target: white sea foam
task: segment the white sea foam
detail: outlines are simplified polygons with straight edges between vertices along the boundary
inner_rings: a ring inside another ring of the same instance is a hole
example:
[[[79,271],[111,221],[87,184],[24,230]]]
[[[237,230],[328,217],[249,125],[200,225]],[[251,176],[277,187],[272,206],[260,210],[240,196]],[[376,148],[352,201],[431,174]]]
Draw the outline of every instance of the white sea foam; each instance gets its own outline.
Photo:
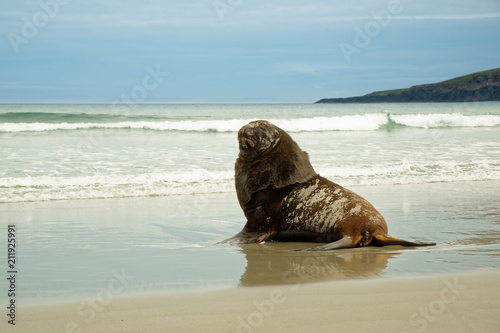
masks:
[[[0,182],[0,202],[15,202],[34,201],[105,198],[126,197],[157,196],[212,193],[229,192],[233,190],[233,173],[226,171],[211,171],[200,169],[165,173],[119,174],[111,172],[91,175],[67,177],[52,175],[14,177],[3,177]]]
[[[390,185],[413,184],[422,184],[436,182],[452,182],[471,181],[500,180],[500,164],[498,161],[482,160],[477,160],[460,163],[453,161],[416,161],[410,162],[404,158],[399,164],[388,164],[381,163],[377,165],[353,166],[346,168],[333,168],[325,166],[320,166],[316,168],[317,172],[326,177],[347,186],[356,185]]]
[[[451,114],[426,114],[404,115],[390,115],[390,117],[394,123],[410,127],[425,128],[460,127],[492,127],[500,125],[500,115],[464,115],[456,113]]]
[[[110,123],[10,123],[0,124],[0,132],[37,132],[61,130],[104,129],[128,129],[147,130],[166,131],[221,132],[233,132],[237,131],[244,125],[254,119],[232,119],[234,120],[189,121],[191,120],[179,121],[130,121]],[[385,114],[373,114],[362,116],[322,117],[287,120],[283,119],[270,119],[269,121],[289,132],[314,131],[369,131],[376,130],[387,123],[387,118]]]
[[[158,196],[234,192],[234,180],[232,170],[221,171],[201,169],[202,168],[172,172],[155,172],[136,174],[119,174],[112,172],[81,176],[66,177],[55,175],[25,176],[19,177],[5,177],[0,180],[0,202],[13,202],[104,198]],[[404,160],[397,164],[386,164],[349,166],[344,168],[334,168],[323,165],[316,166],[316,171],[322,175],[344,186],[369,185],[416,184],[434,182],[447,182],[489,180],[500,180],[500,164],[495,161],[479,160],[461,164],[450,161],[432,162],[409,162]]]
[[[257,119],[267,119],[290,133],[303,150],[310,152],[312,164],[318,173],[344,186],[369,185],[413,184],[486,180],[500,180],[500,147],[498,140],[500,117],[497,111],[498,104],[482,104],[461,113],[456,112],[457,108],[439,105],[386,105],[387,112],[379,106],[323,106],[319,109],[287,106],[268,107],[254,106],[251,113],[246,107],[231,106],[221,111],[189,107],[173,113],[166,106],[150,113],[137,113],[133,115],[110,115],[97,107],[96,114],[80,113],[78,106],[70,113],[55,116],[51,113],[40,114],[33,112],[0,116],[0,202],[11,202],[103,198],[176,195],[228,192],[234,192],[234,162],[238,153],[235,131],[248,122]],[[212,135],[219,132],[227,132],[231,135]],[[463,131],[447,129],[468,128]],[[171,130],[173,135],[162,135]],[[12,135],[5,132],[20,133]]]
[[[100,129],[138,129],[164,131],[197,131],[201,132],[212,131],[224,132],[237,130],[247,122],[244,120],[231,120],[209,121],[193,121],[188,120],[184,121],[130,121],[107,123],[39,123],[6,123],[0,124],[0,132],[36,132],[62,130]]]
[[[287,119],[268,119],[273,123],[285,130],[291,132],[316,131],[374,131],[392,123],[402,126],[421,128],[454,127],[487,127],[500,126],[500,115],[464,115],[456,113],[450,114],[407,114],[403,115],[380,113],[371,113],[371,114],[305,118]],[[202,120],[194,121],[190,120],[174,121],[169,120],[147,121],[129,121],[98,123],[89,122],[67,123],[44,123],[40,122],[26,123],[0,123],[0,132],[37,132],[61,130],[102,129],[129,129],[162,131],[227,132],[234,132],[253,119],[233,119],[229,120]]]
[[[281,119],[269,120],[273,123],[285,130],[290,132],[315,131],[373,131],[388,123],[387,115],[382,113],[375,114],[351,115],[332,117],[323,117],[305,118],[289,120]]]

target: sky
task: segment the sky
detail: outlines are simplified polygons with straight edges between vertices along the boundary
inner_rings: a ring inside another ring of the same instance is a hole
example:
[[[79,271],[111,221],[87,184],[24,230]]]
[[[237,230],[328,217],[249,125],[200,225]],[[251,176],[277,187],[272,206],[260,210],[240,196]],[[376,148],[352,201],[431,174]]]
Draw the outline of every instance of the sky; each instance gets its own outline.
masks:
[[[274,102],[311,103],[323,98],[359,96],[375,91],[409,87],[416,84],[432,83],[475,72],[500,67],[500,0],[321,0],[317,1],[291,0],[177,0],[31,0],[2,1],[0,20],[0,103],[104,103],[120,101],[126,103],[221,103]]]

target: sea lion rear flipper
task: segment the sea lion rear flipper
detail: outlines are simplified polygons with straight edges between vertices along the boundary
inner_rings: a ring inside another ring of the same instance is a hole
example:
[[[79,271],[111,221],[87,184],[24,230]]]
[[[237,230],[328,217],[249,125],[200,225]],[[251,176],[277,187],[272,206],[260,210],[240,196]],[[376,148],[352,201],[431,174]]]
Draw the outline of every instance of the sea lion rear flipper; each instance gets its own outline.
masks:
[[[300,250],[292,251],[295,252],[309,252],[322,251],[326,251],[343,248],[350,248],[355,246],[357,242],[354,242],[353,238],[349,236],[345,236],[339,240],[322,246]]]
[[[398,245],[407,247],[426,246],[433,246],[437,244],[435,243],[417,243],[404,240],[385,234],[375,234],[377,235],[373,235],[373,239],[370,245],[377,246]]]

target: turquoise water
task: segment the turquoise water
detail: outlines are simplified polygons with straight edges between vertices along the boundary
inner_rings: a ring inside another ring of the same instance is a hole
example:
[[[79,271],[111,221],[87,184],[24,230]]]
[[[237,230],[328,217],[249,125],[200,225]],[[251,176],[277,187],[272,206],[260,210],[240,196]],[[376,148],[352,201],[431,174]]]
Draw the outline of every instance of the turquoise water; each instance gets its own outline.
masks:
[[[457,272],[500,268],[500,103],[471,104],[271,105],[147,105],[135,107],[96,105],[0,105],[0,225],[16,224],[18,245],[19,299],[24,304],[41,304],[64,300],[93,298],[108,287],[110,280],[121,274],[131,277],[122,294],[146,293],[227,287]],[[308,151],[313,165],[318,173],[353,190],[370,201],[387,218],[390,234],[410,240],[437,242],[435,247],[412,249],[394,247],[339,250],[333,253],[303,254],[289,251],[310,245],[269,243],[237,247],[215,244],[241,230],[245,222],[234,192],[233,168],[238,152],[235,132],[247,121],[267,118],[289,132],[302,149]]]
[[[0,105],[0,154],[2,161],[0,168],[0,202],[13,202],[74,199],[109,198],[226,192],[233,192],[233,166],[237,153],[236,132],[243,124],[256,119],[267,119],[291,133],[302,148],[310,153],[311,160],[317,172],[346,186],[357,185],[409,184],[500,179],[500,148],[498,144],[500,129],[500,103],[474,104],[379,104],[355,105],[145,105],[132,107],[101,105]]]

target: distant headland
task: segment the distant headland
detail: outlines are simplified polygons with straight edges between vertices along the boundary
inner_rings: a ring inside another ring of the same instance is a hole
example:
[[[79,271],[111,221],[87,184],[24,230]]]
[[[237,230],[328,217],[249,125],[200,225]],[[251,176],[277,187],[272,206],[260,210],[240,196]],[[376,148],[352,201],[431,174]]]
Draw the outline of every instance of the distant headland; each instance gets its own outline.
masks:
[[[500,68],[470,74],[434,84],[427,84],[412,86],[411,88],[391,90],[374,92],[363,96],[346,98],[328,98],[319,100],[315,103],[385,103],[440,102],[465,102],[488,101],[500,101]]]

